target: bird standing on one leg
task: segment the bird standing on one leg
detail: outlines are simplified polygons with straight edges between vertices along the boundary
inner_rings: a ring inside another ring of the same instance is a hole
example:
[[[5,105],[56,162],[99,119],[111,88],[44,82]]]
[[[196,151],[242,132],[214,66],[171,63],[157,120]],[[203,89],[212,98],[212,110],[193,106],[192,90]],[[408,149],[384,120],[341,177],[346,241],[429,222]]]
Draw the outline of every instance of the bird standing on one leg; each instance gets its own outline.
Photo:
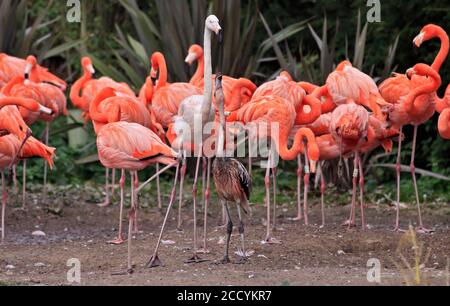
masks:
[[[252,186],[251,178],[246,169],[238,160],[225,157],[224,150],[225,121],[224,106],[224,97],[221,83],[222,79],[221,75],[216,76],[216,103],[219,111],[220,121],[216,151],[216,158],[213,163],[212,170],[214,181],[219,199],[225,202],[225,206],[228,217],[227,230],[227,240],[224,258],[221,262],[225,264],[230,262],[228,251],[233,226],[227,201],[236,203],[239,219],[239,233],[241,237],[241,249],[239,253],[241,256],[241,262],[247,261],[247,254],[245,250],[244,229],[244,225],[241,213],[241,207],[245,213],[250,213],[249,200]]]

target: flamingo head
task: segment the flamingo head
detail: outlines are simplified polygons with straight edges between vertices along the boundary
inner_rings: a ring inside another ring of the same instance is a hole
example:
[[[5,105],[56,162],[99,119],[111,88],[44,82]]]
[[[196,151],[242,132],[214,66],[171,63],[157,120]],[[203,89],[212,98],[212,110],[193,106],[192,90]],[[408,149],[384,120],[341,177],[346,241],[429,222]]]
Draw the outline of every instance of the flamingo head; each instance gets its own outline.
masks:
[[[194,61],[195,61],[201,57],[202,55],[203,57],[203,51],[202,47],[196,44],[193,44],[189,49],[188,54],[185,60],[186,63],[190,65],[192,65]]]
[[[27,57],[26,61],[26,65],[24,73],[26,79],[28,79],[30,75],[31,71],[37,64],[37,60],[35,56],[31,55]]]
[[[352,67],[352,63],[350,61],[344,60],[346,61],[342,61],[336,68],[336,71],[342,71],[347,67]]]
[[[205,24],[207,29],[213,32],[217,35],[219,35],[219,33],[222,29],[219,23],[219,19],[214,15],[211,15],[207,17]]]
[[[157,77],[157,73],[160,67],[159,66],[159,62],[163,60],[164,59],[164,55],[160,52],[154,52],[152,55],[150,60],[151,64],[151,70],[150,74],[151,78],[156,79]]]
[[[420,47],[421,46],[423,42],[427,41],[437,36],[440,32],[444,32],[442,28],[436,25],[432,24],[427,24],[429,25],[424,26],[418,35],[414,38],[413,42],[416,47]]]
[[[92,63],[91,59],[88,57],[83,57],[81,61],[82,67],[87,71],[92,74],[95,74],[95,70]]]

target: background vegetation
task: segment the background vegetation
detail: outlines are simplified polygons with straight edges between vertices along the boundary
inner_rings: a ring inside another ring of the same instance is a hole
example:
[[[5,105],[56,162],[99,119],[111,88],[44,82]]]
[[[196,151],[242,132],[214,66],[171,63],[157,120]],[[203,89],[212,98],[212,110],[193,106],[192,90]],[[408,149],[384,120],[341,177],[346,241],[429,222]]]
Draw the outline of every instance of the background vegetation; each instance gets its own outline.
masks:
[[[0,0],[0,14],[1,18],[0,51],[19,56],[33,53],[38,55],[41,62],[71,83],[80,76],[80,57],[85,54],[92,55],[97,70],[120,81],[126,81],[136,89],[141,86],[149,70],[148,55],[157,50],[163,51],[168,60],[171,81],[186,81],[192,73],[194,67],[187,67],[183,61],[190,43],[201,43],[204,16],[210,11],[219,16],[225,30],[224,51],[214,53],[214,65],[229,75],[250,77],[259,84],[273,77],[281,68],[290,70],[299,80],[310,80],[321,83],[336,63],[348,58],[364,71],[380,81],[394,71],[403,72],[418,62],[431,63],[439,46],[438,41],[427,43],[420,49],[413,48],[412,40],[426,23],[437,23],[450,32],[450,2],[428,0],[382,1],[382,22],[365,25],[367,8],[365,0],[345,1],[313,0],[245,1],[233,0],[158,0],[148,1],[140,0],[82,1],[82,23],[68,23],[65,17],[67,12],[66,1],[23,0],[19,1]],[[103,170],[96,162],[80,165],[76,162],[95,152],[95,137],[90,126],[83,127],[90,132],[84,146],[75,148],[68,147],[67,129],[72,128],[67,118],[60,118],[52,126],[51,145],[58,147],[55,175],[51,175],[51,180],[59,184],[80,183],[90,179],[100,180]],[[441,140],[436,133],[436,117],[420,129],[416,163],[417,167],[450,176],[450,142]],[[375,167],[369,180],[369,186],[376,187],[379,183],[394,180],[394,171]],[[430,190],[440,191],[450,201],[448,182],[422,177],[420,184]],[[30,170],[31,180],[41,180],[42,161],[36,161]],[[403,164],[409,164],[411,129],[406,128],[407,143],[403,158]],[[444,85],[450,83],[450,61],[446,61],[441,73]],[[396,156],[386,156],[376,162],[393,163]],[[44,128],[37,123],[33,128],[37,136]],[[410,185],[409,176],[405,175],[405,187]],[[319,49],[318,40],[323,41]]]

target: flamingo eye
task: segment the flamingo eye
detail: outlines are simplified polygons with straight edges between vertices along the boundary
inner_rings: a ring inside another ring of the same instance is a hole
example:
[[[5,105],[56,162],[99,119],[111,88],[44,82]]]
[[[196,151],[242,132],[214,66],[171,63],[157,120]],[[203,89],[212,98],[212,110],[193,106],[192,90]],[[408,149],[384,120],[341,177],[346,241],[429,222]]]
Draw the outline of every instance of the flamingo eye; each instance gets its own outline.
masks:
[[[19,126],[20,131],[23,132],[23,127],[21,126]]]

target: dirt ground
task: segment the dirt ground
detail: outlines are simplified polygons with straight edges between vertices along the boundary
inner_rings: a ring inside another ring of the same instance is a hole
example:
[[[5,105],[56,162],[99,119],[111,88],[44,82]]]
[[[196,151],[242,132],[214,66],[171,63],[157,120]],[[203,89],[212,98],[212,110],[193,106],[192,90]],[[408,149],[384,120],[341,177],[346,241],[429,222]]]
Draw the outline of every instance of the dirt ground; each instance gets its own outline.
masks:
[[[191,201],[187,198],[183,213],[183,233],[176,230],[176,211],[172,212],[160,251],[160,256],[165,266],[147,270],[144,266],[152,253],[163,218],[162,214],[155,208],[142,207],[138,214],[140,231],[133,240],[132,253],[136,267],[133,275],[112,275],[126,269],[127,245],[108,245],[106,241],[114,238],[117,233],[118,210],[117,195],[114,199],[115,205],[105,208],[97,207],[94,202],[101,197],[100,192],[93,188],[80,190],[73,188],[60,188],[49,197],[47,205],[42,205],[38,195],[29,195],[27,211],[15,208],[13,203],[8,206],[6,222],[6,242],[0,249],[0,285],[67,285],[68,259],[79,258],[81,265],[81,285],[295,285],[375,285],[367,281],[367,263],[372,257],[381,261],[381,285],[404,285],[404,279],[394,262],[404,266],[396,254],[402,235],[391,230],[395,215],[394,207],[368,205],[366,211],[369,230],[349,229],[340,225],[349,213],[349,206],[335,206],[327,203],[327,226],[319,229],[320,209],[317,198],[311,198],[310,217],[312,225],[308,226],[288,219],[295,215],[294,203],[282,203],[278,206],[277,229],[274,234],[283,243],[279,245],[265,245],[260,242],[265,236],[265,209],[262,204],[253,204],[254,215],[251,221],[247,220],[247,247],[254,252],[247,264],[236,264],[238,258],[234,253],[239,245],[239,238],[236,227],[232,240],[232,264],[218,265],[213,263],[223,256],[225,229],[216,227],[221,219],[221,210],[216,200],[212,200],[209,222],[208,246],[211,252],[200,256],[208,261],[198,264],[187,264],[183,263],[192,255],[192,228],[193,222]],[[431,234],[418,234],[419,244],[423,243],[422,270],[421,284],[448,285],[448,260],[450,253],[450,221],[448,205],[442,208],[424,205],[424,223],[436,231]],[[416,212],[412,207],[401,211],[403,226],[416,222]],[[411,246],[407,244],[401,251],[412,265]],[[201,240],[202,213],[199,213],[199,240]],[[33,236],[32,232],[38,230],[43,231],[46,236]],[[149,199],[140,199],[144,207]],[[128,227],[125,220],[124,229]]]

